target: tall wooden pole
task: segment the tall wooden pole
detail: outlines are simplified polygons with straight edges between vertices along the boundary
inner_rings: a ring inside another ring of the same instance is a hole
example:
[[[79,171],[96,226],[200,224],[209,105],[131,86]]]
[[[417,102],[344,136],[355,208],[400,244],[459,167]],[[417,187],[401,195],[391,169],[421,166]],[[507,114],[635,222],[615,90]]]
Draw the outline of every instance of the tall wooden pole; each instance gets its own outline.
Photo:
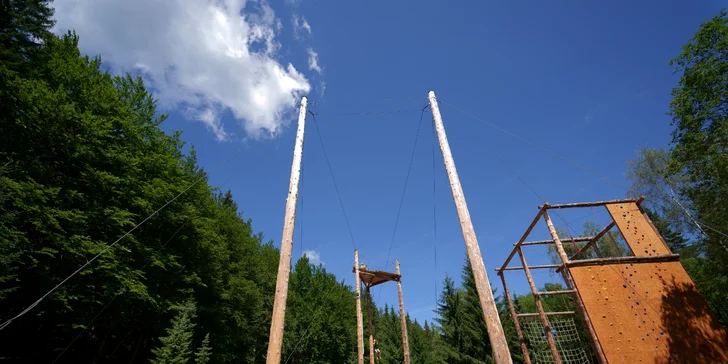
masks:
[[[436,98],[434,92],[430,91],[428,96],[439,142],[455,203],[470,263],[473,271],[476,287],[493,351],[494,360],[499,364],[510,364],[512,361],[505,336],[486,271],[468,209],[447,138]]]
[[[406,321],[406,316],[404,308],[403,296],[402,289],[401,281],[400,264],[398,260],[395,260],[396,270],[396,274],[400,276],[397,282],[399,301],[400,316],[402,337],[404,357],[404,364],[410,364],[410,353],[409,349],[407,328]]]
[[[372,319],[371,300],[370,288],[368,285],[366,288],[367,301],[368,317],[369,341],[369,354],[370,364],[375,364],[374,342],[373,331]]]
[[[286,206],[276,286],[266,363],[271,364],[280,364],[283,339],[285,314],[292,255],[292,246],[295,222],[296,208],[298,194],[304,137],[305,122],[307,101],[306,97],[302,97],[300,106],[298,123],[290,181],[289,191]]]
[[[358,250],[355,250],[355,272],[356,276],[355,280],[356,284],[356,297],[357,331],[357,342],[358,364],[364,364],[364,354],[363,331],[363,322],[361,306],[361,284],[359,272],[359,261]]]
[[[580,295],[576,292],[576,288],[571,276],[570,271],[566,264],[569,260],[565,252],[561,241],[549,216],[548,211],[544,211],[543,216],[553,241],[561,258],[563,264],[562,274],[565,282],[568,288],[574,290],[572,296],[578,312],[584,321],[589,332],[590,342],[595,353],[599,363],[607,363],[607,360],[585,307]]]

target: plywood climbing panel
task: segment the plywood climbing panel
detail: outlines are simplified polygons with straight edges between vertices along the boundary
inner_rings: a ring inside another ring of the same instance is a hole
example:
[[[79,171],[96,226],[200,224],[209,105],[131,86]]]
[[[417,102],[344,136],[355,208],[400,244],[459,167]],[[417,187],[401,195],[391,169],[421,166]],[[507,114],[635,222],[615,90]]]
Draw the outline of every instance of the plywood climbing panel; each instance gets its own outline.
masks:
[[[635,256],[650,256],[671,254],[670,249],[666,246],[657,232],[650,223],[644,216],[636,203],[631,202],[629,203],[618,203],[605,205],[612,218],[616,223],[619,230]]]

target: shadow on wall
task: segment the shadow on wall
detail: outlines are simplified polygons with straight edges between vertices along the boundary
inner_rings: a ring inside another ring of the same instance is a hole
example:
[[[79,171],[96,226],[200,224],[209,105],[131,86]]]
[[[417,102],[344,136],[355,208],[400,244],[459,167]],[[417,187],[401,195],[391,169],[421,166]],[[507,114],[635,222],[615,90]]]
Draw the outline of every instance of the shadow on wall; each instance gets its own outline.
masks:
[[[670,356],[666,359],[657,360],[656,363],[728,363],[728,335],[693,284],[679,283],[673,278],[672,284],[666,282],[666,293],[662,300],[662,322],[667,334],[667,343]]]

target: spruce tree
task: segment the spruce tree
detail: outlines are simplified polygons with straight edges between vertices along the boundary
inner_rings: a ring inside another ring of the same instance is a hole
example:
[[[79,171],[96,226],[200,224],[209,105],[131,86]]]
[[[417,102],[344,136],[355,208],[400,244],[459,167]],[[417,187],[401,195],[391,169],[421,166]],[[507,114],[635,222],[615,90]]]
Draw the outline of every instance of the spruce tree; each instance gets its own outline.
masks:
[[[184,306],[180,307],[180,311],[172,321],[172,327],[166,330],[167,335],[159,339],[161,346],[151,351],[156,357],[150,361],[154,364],[188,364],[192,357],[192,344],[193,330],[195,326],[193,320],[196,316],[196,308],[194,303],[188,301]]]
[[[203,341],[201,346],[195,354],[195,364],[208,364],[210,360],[211,356],[211,348],[209,342],[209,332],[205,337]]]

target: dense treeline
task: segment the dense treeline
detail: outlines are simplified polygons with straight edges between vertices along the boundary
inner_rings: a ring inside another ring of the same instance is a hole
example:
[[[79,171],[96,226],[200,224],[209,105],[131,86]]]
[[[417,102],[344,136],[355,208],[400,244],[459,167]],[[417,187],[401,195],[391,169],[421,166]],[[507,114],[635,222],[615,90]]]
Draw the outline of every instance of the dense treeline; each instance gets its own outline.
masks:
[[[113,76],[103,70],[101,60],[80,54],[77,35],[72,32],[59,36],[52,34],[52,10],[48,0],[0,0],[0,310],[3,322],[31,309],[0,330],[0,357],[7,362],[57,362],[261,363],[265,361],[279,252],[242,214],[231,193],[211,186],[191,147],[185,153],[181,133],[165,134],[160,128],[166,117],[156,112],[155,101],[140,79],[127,75]],[[728,135],[728,31],[725,12],[703,26],[674,62],[682,76],[670,108],[676,127],[671,151],[646,150],[628,167],[634,190],[648,196],[651,217],[674,251],[683,254],[683,263],[723,324],[728,324],[728,311],[722,303],[728,300],[728,207],[728,158],[725,151]],[[355,290],[304,257],[297,262],[290,278],[283,357],[293,363],[354,363],[356,358]],[[418,322],[406,316],[412,363],[492,363],[492,355],[469,264],[463,266],[460,288],[446,276],[436,311],[436,322]],[[402,363],[401,327],[397,309],[373,307],[374,334],[380,344],[381,363]],[[502,296],[496,301],[515,363],[524,362],[511,317]],[[618,236],[608,235],[597,245],[614,256],[624,252]],[[513,297],[519,312],[536,312],[532,295]],[[552,311],[574,310],[570,302],[548,297],[543,302]],[[68,282],[62,280],[85,264],[89,264]],[[130,234],[124,234],[151,214],[151,218]],[[31,304],[56,287],[37,307]],[[585,225],[585,234],[593,234],[597,226]],[[561,290],[559,285],[547,285],[541,290]],[[592,356],[586,340],[579,347]],[[159,213],[153,213],[179,195]],[[545,349],[531,342],[538,353]]]
[[[651,218],[674,252],[681,254],[681,262],[724,327],[728,327],[728,262],[728,46],[728,45],[728,13],[722,12],[702,25],[690,41],[671,63],[681,76],[677,86],[673,89],[669,112],[674,127],[670,149],[642,149],[638,151],[638,158],[628,162],[628,178],[632,183],[632,195],[644,194]]]

